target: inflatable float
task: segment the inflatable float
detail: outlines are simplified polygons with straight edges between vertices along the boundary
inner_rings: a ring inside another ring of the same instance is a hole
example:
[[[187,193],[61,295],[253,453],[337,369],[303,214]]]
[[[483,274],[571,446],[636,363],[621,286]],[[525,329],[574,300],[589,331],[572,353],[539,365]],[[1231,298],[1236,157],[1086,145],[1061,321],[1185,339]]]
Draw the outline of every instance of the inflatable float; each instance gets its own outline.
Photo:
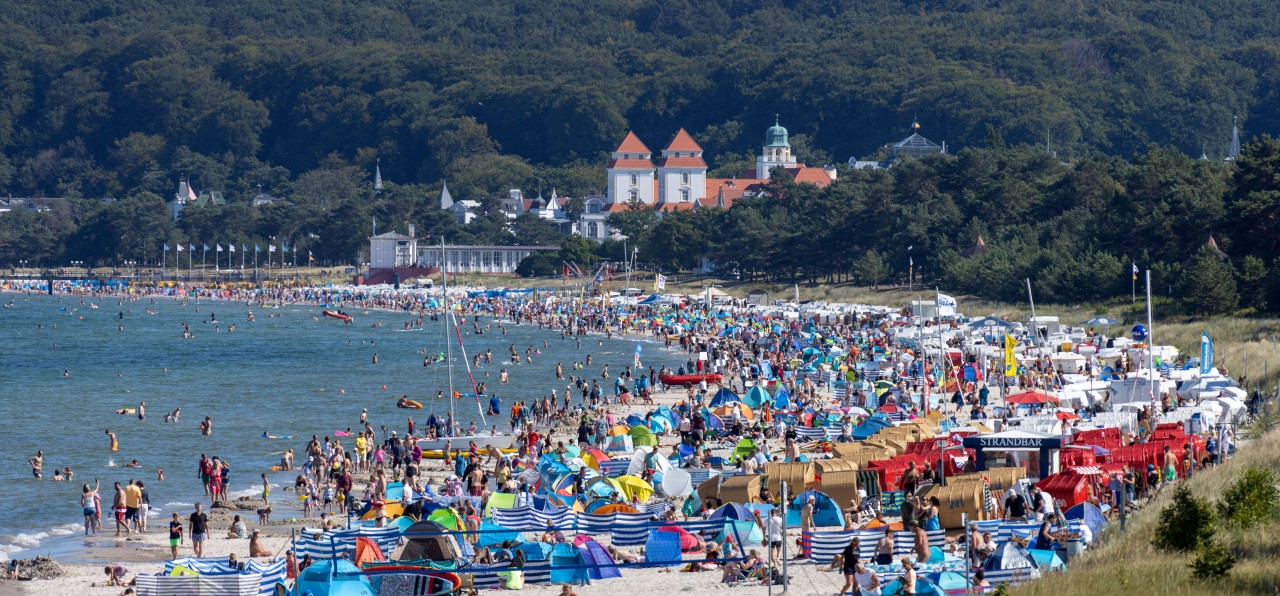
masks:
[[[421,403],[414,400],[404,399],[397,402],[397,407],[401,408],[416,409],[424,409]]]
[[[352,316],[336,311],[325,310],[321,312],[324,316],[341,320],[348,322],[354,321]]]
[[[699,383],[704,380],[709,384],[722,384],[723,376],[717,373],[708,373],[706,374],[686,374],[682,375],[666,374],[659,375],[659,379],[664,385],[690,387]]]

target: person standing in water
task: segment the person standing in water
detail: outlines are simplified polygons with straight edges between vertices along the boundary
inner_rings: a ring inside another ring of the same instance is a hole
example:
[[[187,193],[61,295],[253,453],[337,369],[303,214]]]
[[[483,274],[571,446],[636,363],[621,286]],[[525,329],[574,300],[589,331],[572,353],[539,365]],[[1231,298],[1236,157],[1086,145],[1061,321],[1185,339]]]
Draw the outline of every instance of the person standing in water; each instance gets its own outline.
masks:
[[[145,415],[146,406],[145,401],[141,401],[137,413],[139,421],[146,421],[146,413]]]
[[[118,441],[116,436],[110,429],[106,429],[105,434],[109,437],[110,443],[110,448],[112,452],[118,451]]]
[[[32,468],[33,476],[37,479],[42,479],[43,453],[40,449],[35,456],[29,459],[29,462]]]
[[[206,416],[204,420],[200,424],[200,430],[202,435],[209,436],[212,434],[212,422],[210,416]]]

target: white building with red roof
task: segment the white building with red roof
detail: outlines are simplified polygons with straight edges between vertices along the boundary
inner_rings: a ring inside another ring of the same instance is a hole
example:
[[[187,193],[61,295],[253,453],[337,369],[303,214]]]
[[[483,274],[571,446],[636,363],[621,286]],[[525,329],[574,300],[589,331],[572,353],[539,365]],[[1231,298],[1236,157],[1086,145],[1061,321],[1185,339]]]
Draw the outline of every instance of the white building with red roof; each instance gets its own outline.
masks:
[[[656,170],[652,160],[652,151],[630,130],[623,141],[612,154],[612,159],[607,170],[608,183],[607,194],[610,204],[625,204],[634,199],[650,205],[654,204],[656,199]]]

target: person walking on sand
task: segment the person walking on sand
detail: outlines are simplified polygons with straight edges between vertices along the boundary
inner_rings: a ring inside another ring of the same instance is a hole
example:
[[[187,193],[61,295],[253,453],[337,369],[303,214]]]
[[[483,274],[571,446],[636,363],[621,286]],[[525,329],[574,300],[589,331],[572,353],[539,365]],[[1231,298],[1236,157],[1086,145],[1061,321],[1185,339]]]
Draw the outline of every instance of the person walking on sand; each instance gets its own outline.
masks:
[[[261,473],[262,487],[262,496],[263,502],[265,507],[269,505],[269,497],[271,490],[269,482],[265,473]]]
[[[197,502],[195,506],[195,512],[189,517],[189,529],[193,545],[193,552],[196,557],[203,557],[203,544],[207,538],[207,532],[208,516],[203,511],[202,503]]]
[[[120,536],[121,529],[125,530],[127,537],[131,532],[125,517],[127,511],[125,491],[119,482],[114,482],[113,512],[116,525],[116,537]]]
[[[179,518],[179,513],[173,512],[171,518],[169,525],[169,542],[171,558],[177,559],[179,547],[183,543],[184,528]]]

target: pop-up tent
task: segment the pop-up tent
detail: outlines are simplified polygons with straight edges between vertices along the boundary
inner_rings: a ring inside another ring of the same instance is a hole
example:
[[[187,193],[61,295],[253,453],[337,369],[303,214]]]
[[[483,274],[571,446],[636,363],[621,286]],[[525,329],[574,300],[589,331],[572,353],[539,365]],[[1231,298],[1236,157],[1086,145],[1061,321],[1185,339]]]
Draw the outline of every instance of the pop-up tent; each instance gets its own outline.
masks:
[[[646,460],[649,454],[654,452],[656,445],[651,447],[649,446],[638,447],[632,456],[627,471],[627,475],[637,476],[642,474],[646,468]],[[656,454],[652,459],[655,473],[664,472],[672,467],[670,461],[665,457],[660,454]]]
[[[590,566],[588,570],[590,579],[596,580],[621,577],[620,571],[617,567],[615,560],[611,557],[606,549],[593,539],[584,535],[580,535],[575,538],[574,543],[581,553],[583,559]]]
[[[742,400],[742,403],[751,408],[755,408],[765,403],[771,398],[768,393],[761,385],[756,385],[749,390]]]
[[[1054,550],[1029,549],[1028,552],[1039,568],[1042,572],[1057,571],[1061,571],[1066,569],[1066,565]]]
[[[814,498],[813,522],[817,527],[836,526],[845,526],[845,520],[843,512],[835,501],[824,493],[814,490],[808,490],[798,494],[792,502],[791,507],[788,512],[787,521],[788,525],[797,526],[801,524],[801,508],[804,507],[810,497]]]
[[[406,542],[401,548],[399,553],[393,559],[401,561],[419,560],[442,561],[452,562],[460,558],[461,551],[452,535],[445,533],[448,529],[436,522],[425,520],[416,523],[406,531]],[[413,535],[416,533],[434,533],[431,535]]]
[[[737,462],[750,455],[753,450],[757,447],[754,441],[748,438],[743,438],[737,443],[731,456],[730,461]]]
[[[1038,566],[1032,556],[1025,548],[1010,540],[997,545],[996,549],[983,565],[985,570],[1027,570],[1030,578],[1039,578]]]
[[[590,577],[580,549],[570,544],[564,542],[555,545],[550,555],[551,571],[551,583],[565,583],[584,584],[589,582]]]
[[[738,395],[726,387],[721,387],[716,393],[709,403],[709,407],[715,407],[732,403],[737,403],[741,401]]]
[[[921,596],[947,596],[947,592],[926,577],[917,577],[914,594]],[[902,579],[896,579],[882,586],[881,594],[899,594],[903,593]]]
[[[718,519],[723,518],[746,521],[754,521],[754,516],[747,508],[740,504],[736,503],[727,503],[714,511],[711,515],[709,519]]]
[[[361,573],[359,568],[345,559],[318,560],[299,574],[295,587],[296,593],[317,596],[373,596],[375,593],[367,577]]]
[[[1106,517],[1098,507],[1089,502],[1086,502],[1075,505],[1064,512],[1065,519],[1070,520],[1079,520],[1089,528],[1096,539],[1108,524]]]
[[[637,424],[630,429],[629,433],[633,445],[637,447],[644,446],[656,447],[660,441],[652,430],[642,425]]]

